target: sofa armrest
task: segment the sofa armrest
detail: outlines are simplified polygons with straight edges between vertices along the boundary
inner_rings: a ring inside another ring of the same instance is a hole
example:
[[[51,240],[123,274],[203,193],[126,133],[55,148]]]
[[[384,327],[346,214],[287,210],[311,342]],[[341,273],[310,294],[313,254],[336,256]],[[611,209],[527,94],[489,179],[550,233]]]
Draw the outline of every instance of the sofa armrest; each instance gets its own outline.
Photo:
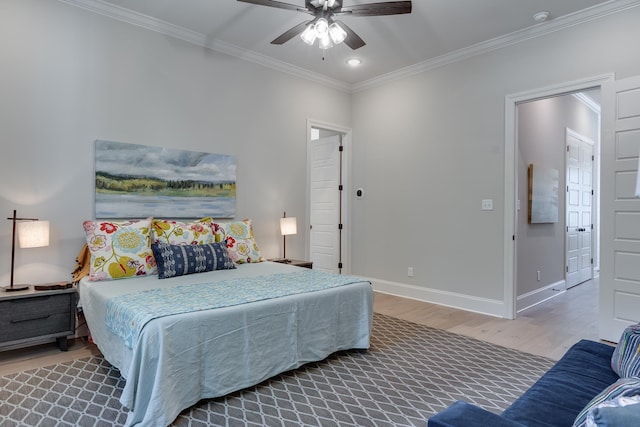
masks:
[[[457,401],[448,408],[429,418],[428,423],[428,427],[484,427],[488,426],[495,427],[524,427],[523,425],[505,418],[464,401]]]

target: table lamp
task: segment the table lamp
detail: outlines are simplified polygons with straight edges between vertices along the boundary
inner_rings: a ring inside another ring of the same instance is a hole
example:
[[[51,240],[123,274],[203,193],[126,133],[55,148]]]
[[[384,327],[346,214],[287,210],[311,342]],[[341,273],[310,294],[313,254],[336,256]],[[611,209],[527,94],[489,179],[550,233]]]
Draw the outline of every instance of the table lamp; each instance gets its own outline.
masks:
[[[292,262],[286,258],[286,235],[293,235],[297,234],[297,228],[296,217],[286,217],[286,212],[284,212],[284,216],[280,220],[280,225],[281,233],[283,236],[283,261],[281,262],[287,263]]]
[[[11,220],[13,224],[12,231],[11,271],[9,286],[1,287],[6,292],[26,290],[30,286],[24,284],[14,285],[14,271],[15,251],[16,231],[19,238],[19,244],[21,248],[26,248],[43,247],[49,245],[49,221],[42,221],[36,218],[23,218],[17,217],[17,212],[13,209],[13,216],[6,219]]]

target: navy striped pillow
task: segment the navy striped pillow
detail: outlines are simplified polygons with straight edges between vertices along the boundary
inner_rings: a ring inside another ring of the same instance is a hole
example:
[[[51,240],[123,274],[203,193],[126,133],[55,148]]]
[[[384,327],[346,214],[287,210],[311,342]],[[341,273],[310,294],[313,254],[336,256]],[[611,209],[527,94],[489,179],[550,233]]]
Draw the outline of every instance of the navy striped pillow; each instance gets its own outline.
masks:
[[[640,376],[640,324],[636,324],[628,327],[623,331],[619,342],[612,356],[611,362],[611,366],[614,372],[622,378],[627,378],[636,376]]]
[[[158,275],[160,279],[215,270],[228,269],[236,269],[235,264],[229,256],[226,246],[226,242],[197,245],[174,245],[159,243],[151,245],[158,269]]]

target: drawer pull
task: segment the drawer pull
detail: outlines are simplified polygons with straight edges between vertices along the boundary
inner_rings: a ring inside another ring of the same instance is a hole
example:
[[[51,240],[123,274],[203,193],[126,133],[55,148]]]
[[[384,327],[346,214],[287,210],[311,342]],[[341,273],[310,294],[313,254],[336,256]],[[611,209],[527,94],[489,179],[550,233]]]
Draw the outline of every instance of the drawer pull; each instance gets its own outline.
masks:
[[[24,322],[37,320],[41,320],[46,319],[50,317],[50,315],[45,315],[45,316],[33,318],[18,320],[11,320],[10,323],[14,324]]]
[[[9,300],[10,303],[15,304],[27,304],[37,300],[46,300],[51,298],[51,296],[38,296],[40,297],[30,298],[15,299]]]

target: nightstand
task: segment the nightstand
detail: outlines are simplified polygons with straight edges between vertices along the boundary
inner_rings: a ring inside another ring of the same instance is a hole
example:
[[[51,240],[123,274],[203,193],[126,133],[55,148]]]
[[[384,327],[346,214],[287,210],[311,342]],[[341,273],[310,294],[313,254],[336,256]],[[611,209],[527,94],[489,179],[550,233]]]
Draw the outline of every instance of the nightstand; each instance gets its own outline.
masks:
[[[300,267],[312,269],[313,263],[312,261],[308,261],[291,259],[287,260],[290,262],[284,262],[286,261],[281,258],[277,259],[269,259],[269,261],[287,264],[290,265]]]
[[[75,334],[75,311],[77,295],[76,290],[73,286],[72,288],[41,291],[36,291],[32,289],[8,293],[0,293],[0,351],[24,347],[43,342],[49,339],[56,338],[60,350],[67,351],[67,336]]]

